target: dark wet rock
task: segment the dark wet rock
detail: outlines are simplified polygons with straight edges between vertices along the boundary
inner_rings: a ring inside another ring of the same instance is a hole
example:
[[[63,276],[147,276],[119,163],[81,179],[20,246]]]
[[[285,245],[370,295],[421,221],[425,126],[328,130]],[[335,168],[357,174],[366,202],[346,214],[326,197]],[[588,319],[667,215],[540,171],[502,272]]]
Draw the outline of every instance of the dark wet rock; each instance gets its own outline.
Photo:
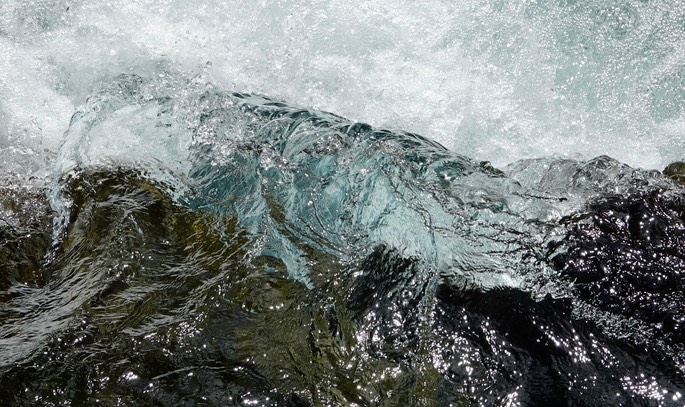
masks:
[[[41,286],[44,282],[41,267],[52,241],[52,218],[53,214],[42,191],[16,185],[5,185],[0,187],[0,266],[0,290],[5,290],[14,284],[24,284],[32,286]]]
[[[685,162],[678,161],[672,163],[665,167],[663,173],[674,180],[682,184],[685,184]]]
[[[573,281],[577,293],[581,299],[604,311],[644,324],[644,329],[625,334],[646,340],[664,341],[677,349],[685,343],[685,304],[683,293],[685,285],[685,199],[682,195],[663,190],[656,190],[633,196],[606,196],[595,201],[589,205],[587,213],[579,214],[566,220],[569,225],[568,235],[560,242],[552,244],[551,251],[564,247],[563,252],[553,255],[551,262],[561,275]]]

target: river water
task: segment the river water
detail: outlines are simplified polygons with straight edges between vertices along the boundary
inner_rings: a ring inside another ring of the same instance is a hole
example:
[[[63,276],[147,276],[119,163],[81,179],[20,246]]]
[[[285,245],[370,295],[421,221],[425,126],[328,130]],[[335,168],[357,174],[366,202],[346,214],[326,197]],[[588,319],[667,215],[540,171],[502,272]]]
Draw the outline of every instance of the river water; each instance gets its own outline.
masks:
[[[0,404],[12,406],[320,406],[491,406],[670,406],[685,405],[685,186],[685,165],[664,166],[685,159],[685,4],[678,1],[503,1],[425,2],[268,1],[248,2],[8,0],[0,4],[0,392]]]

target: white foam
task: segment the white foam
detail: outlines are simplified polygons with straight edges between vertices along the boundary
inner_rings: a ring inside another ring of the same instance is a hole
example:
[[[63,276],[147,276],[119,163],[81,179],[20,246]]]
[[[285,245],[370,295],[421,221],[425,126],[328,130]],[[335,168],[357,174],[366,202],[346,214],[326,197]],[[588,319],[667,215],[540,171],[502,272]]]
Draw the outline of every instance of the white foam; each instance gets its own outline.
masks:
[[[219,87],[240,91],[257,92],[380,126],[416,132],[432,138],[461,153],[501,165],[520,159],[555,154],[590,157],[604,153],[635,166],[661,168],[670,161],[684,158],[674,123],[684,120],[685,97],[679,92],[685,65],[676,40],[683,37],[681,23],[685,9],[662,2],[595,5],[570,2],[548,5],[527,2],[507,4],[476,0],[464,1],[402,2],[391,5],[384,1],[285,0],[281,1],[210,1],[202,3],[168,0],[114,0],[106,2],[43,0],[5,0],[0,7],[0,95],[4,116],[0,120],[0,138],[55,150],[74,110],[100,82],[124,72],[150,72],[157,60],[166,59],[187,71],[211,61],[211,74]]]

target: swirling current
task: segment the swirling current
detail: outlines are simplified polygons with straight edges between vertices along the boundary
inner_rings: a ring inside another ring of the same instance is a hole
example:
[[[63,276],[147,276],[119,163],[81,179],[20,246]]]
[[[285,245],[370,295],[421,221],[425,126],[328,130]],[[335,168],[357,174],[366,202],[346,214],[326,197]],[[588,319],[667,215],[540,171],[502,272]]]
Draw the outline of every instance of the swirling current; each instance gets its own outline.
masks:
[[[101,87],[73,117],[58,156],[57,180],[45,193],[12,183],[3,184],[0,301],[0,401],[11,406],[347,405],[645,405],[683,405],[685,384],[684,322],[685,202],[678,164],[665,173],[635,169],[606,156],[584,161],[561,158],[520,160],[500,170],[451,151],[420,135],[376,128],[331,114],[297,107],[262,96],[221,90],[200,74],[189,77],[161,65],[155,75],[122,74]],[[127,151],[146,151],[150,160],[126,159]],[[111,132],[127,134],[126,146],[118,145]]]
[[[161,0],[2,0],[0,10],[0,406],[685,406],[685,163],[685,8],[680,0],[447,1]]]

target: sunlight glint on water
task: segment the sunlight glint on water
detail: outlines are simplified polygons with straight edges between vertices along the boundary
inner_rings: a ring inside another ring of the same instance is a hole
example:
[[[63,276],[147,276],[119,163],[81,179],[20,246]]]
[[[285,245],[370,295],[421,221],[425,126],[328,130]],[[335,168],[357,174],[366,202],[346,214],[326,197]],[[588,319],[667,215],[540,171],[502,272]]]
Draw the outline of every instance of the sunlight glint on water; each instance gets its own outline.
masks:
[[[678,405],[685,382],[685,242],[684,163],[659,172],[667,163],[684,158],[685,8],[677,1],[471,1],[459,2],[233,1],[115,0],[108,2],[57,0],[7,0],[0,4],[0,280],[0,405],[345,405],[660,405]]]

